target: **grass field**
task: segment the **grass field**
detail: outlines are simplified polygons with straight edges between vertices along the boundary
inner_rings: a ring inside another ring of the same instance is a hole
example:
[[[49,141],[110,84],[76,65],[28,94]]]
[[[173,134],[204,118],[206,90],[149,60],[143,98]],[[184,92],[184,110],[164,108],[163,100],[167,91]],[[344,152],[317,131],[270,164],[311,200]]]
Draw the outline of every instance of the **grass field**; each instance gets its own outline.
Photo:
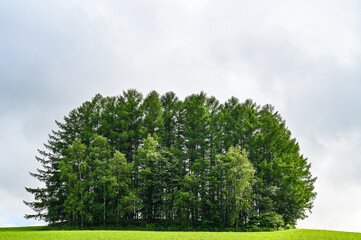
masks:
[[[146,231],[102,231],[94,230],[90,231],[86,230],[78,231],[73,230],[71,231],[62,231],[45,230],[41,227],[27,227],[23,228],[0,228],[0,240],[11,240],[15,239],[38,240],[44,239],[55,240],[71,239],[78,240],[101,239],[120,239],[124,240],[137,239],[145,239],[149,240],[156,239],[182,240],[185,239],[189,240],[192,239],[199,240],[203,239],[226,240],[277,240],[357,240],[361,240],[361,233],[357,233],[317,230],[308,230],[298,229],[273,232],[254,232],[250,233],[228,232],[168,232]]]

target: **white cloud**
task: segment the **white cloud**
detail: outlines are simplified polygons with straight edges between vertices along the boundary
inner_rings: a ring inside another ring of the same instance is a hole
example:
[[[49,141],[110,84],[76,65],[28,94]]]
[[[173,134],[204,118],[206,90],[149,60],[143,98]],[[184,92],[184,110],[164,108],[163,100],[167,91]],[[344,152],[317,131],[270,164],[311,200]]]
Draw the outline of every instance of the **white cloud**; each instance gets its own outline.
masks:
[[[70,111],[99,92],[105,95],[116,95],[129,88],[136,88],[145,94],[154,89],[162,93],[172,90],[181,98],[202,90],[224,101],[233,95],[242,100],[250,97],[260,104],[272,103],[286,120],[290,130],[300,143],[301,150],[313,165],[311,172],[317,177],[316,190],[319,194],[315,203],[314,213],[299,225],[314,228],[361,231],[357,221],[361,216],[361,206],[350,203],[353,196],[359,197],[360,180],[361,118],[361,100],[359,96],[361,85],[359,68],[361,61],[360,2],[351,0],[341,1],[260,1],[256,2],[231,0],[227,1],[202,0],[192,1],[121,1],[77,0],[65,2],[56,0],[27,2],[27,1],[0,2],[0,49],[4,57],[0,58],[0,143],[1,147],[0,192],[9,196],[0,203],[0,213],[6,208],[21,212],[26,211],[21,201],[28,196],[23,189],[30,184],[38,184],[27,174],[38,166],[34,158],[37,148],[41,148],[51,130],[55,128],[54,120],[59,120]],[[9,217],[2,215],[0,226],[15,223]]]
[[[319,178],[316,183],[316,191],[318,194],[315,202],[315,206],[309,219],[299,222],[298,227],[303,228],[310,228],[327,229],[347,231],[360,231],[361,225],[359,220],[361,212],[361,202],[356,199],[361,199],[361,178],[360,180],[361,172],[361,132],[357,129],[353,129],[347,132],[316,136],[317,146],[308,150],[313,157],[312,173]]]

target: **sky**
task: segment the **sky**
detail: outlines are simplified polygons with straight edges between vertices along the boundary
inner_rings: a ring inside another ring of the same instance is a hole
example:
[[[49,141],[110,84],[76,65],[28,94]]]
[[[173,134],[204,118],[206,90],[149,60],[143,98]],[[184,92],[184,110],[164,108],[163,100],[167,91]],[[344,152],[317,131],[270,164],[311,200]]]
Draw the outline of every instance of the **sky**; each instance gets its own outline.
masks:
[[[60,121],[72,110],[99,93],[105,96],[115,96],[130,88],[135,88],[145,95],[152,90],[156,90],[161,94],[172,90],[182,99],[191,94],[203,91],[223,102],[235,95],[240,101],[250,98],[260,105],[272,104],[285,120],[292,135],[300,144],[301,152],[312,165],[311,172],[318,179],[315,184],[317,195],[312,211],[306,219],[298,222],[297,228],[322,229],[361,232],[361,10],[361,2],[357,0],[252,1],[234,0],[138,0],[134,1],[100,0],[32,0],[0,1],[0,227],[40,225],[45,223],[32,220],[25,220],[22,216],[33,212],[22,202],[34,200],[23,188],[40,186],[40,182],[28,174],[40,167],[35,158],[38,149],[44,149],[43,145],[48,139],[48,134],[57,129],[55,120]]]

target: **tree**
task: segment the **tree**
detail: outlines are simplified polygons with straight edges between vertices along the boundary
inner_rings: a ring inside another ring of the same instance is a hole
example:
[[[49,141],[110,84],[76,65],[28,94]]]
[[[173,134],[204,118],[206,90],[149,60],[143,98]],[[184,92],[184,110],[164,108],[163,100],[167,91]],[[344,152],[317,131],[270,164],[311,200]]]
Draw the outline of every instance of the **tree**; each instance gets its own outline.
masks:
[[[222,166],[223,168],[225,179],[225,193],[227,197],[226,205],[227,207],[226,213],[227,212],[229,216],[229,223],[231,227],[235,224],[236,229],[239,225],[239,215],[241,211],[250,206],[252,202],[252,186],[254,182],[254,177],[255,171],[252,165],[249,161],[245,150],[241,150],[241,148],[238,144],[235,148],[231,147],[228,150],[224,155],[217,155],[218,164]]]
[[[115,151],[113,158],[109,162],[109,171],[108,175],[112,177],[110,187],[111,185],[110,194],[110,199],[116,199],[115,210],[116,208],[116,221],[118,225],[120,218],[121,214],[124,217],[130,214],[133,214],[135,209],[132,208],[132,201],[140,202],[139,201],[130,188],[131,181],[131,177],[133,170],[133,163],[127,163],[127,161],[124,154],[120,153],[119,151]]]
[[[146,97],[143,102],[142,106],[141,106],[144,116],[143,124],[142,125],[144,129],[144,133],[154,136],[154,134],[159,135],[159,133],[162,127],[163,123],[162,112],[163,112],[162,105],[159,98],[159,94],[155,91],[151,91]]]
[[[178,142],[176,137],[180,135],[179,128],[180,130],[180,123],[178,122],[180,113],[181,103],[176,96],[174,92],[168,92],[161,97],[161,102],[163,110],[162,113],[162,117],[163,121],[162,122],[161,131],[159,131],[159,135],[162,140],[162,144],[166,147],[169,148]]]
[[[199,158],[206,158],[206,153],[209,148],[207,145],[207,141],[209,132],[210,117],[209,108],[206,103],[207,99],[205,93],[202,92],[198,95],[194,94],[186,98],[183,105],[185,122],[183,130],[184,137],[186,141],[185,144],[187,159],[189,167]]]
[[[115,183],[114,177],[110,173],[110,166],[109,162],[111,158],[112,152],[109,146],[106,138],[101,136],[96,135],[91,143],[89,147],[89,164],[92,168],[90,173],[91,189],[95,198],[94,201],[95,201],[92,205],[92,211],[95,216],[94,217],[102,216],[102,221],[105,226],[107,217],[107,205],[108,199],[114,193],[113,186]],[[99,221],[100,219],[96,220]]]
[[[64,203],[65,213],[67,214],[67,218],[74,224],[78,224],[79,220],[82,227],[84,224],[84,216],[88,215],[85,206],[87,203],[84,198],[85,193],[87,186],[87,175],[88,165],[86,161],[86,152],[87,148],[86,145],[82,144],[80,140],[75,140],[68,150],[68,157],[64,158],[60,163],[60,167],[61,177],[66,187],[67,196]]]
[[[131,163],[133,162],[133,157],[139,145],[141,140],[144,133],[141,132],[142,126],[141,126],[143,115],[141,106],[143,98],[142,94],[133,89],[123,92],[123,96],[121,97],[117,107],[116,114],[117,121],[119,121],[121,126],[119,133],[119,145],[118,150],[125,154],[128,162]]]
[[[310,165],[307,158],[302,155],[296,139],[292,137],[284,119],[271,105],[260,106],[249,99],[242,103],[234,96],[221,105],[215,97],[209,97],[203,92],[188,96],[182,101],[172,92],[168,92],[161,96],[155,91],[151,91],[143,100],[143,95],[131,88],[116,97],[104,97],[98,94],[90,101],[85,102],[65,116],[62,122],[56,121],[58,128],[49,135],[49,140],[36,158],[43,165],[42,169],[30,174],[45,184],[40,188],[25,188],[36,197],[34,202],[24,202],[36,212],[25,217],[45,220],[51,224],[61,223],[81,226],[114,224],[125,225],[136,225],[155,224],[163,227],[175,224],[179,227],[208,229],[213,228],[223,229],[229,227],[252,229],[262,227],[275,229],[287,224],[295,225],[297,220],[305,218],[312,207],[315,196],[314,185],[316,178],[312,177]]]
[[[156,208],[157,204],[155,203],[160,200],[157,198],[163,193],[163,189],[159,183],[158,177],[159,171],[162,169],[157,168],[158,163],[162,158],[161,154],[159,150],[159,145],[157,141],[149,134],[144,142],[144,146],[138,148],[135,163],[138,179],[137,177],[138,182],[137,186],[139,189],[139,196],[143,201],[143,205],[142,214],[143,218],[151,222],[156,218],[157,209]]]

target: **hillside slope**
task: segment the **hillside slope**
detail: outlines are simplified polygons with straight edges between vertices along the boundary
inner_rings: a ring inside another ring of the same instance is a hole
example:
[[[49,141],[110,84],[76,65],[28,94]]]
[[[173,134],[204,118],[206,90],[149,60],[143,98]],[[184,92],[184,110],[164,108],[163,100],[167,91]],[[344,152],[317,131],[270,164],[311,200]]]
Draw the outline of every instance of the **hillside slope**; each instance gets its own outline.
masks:
[[[288,240],[361,240],[361,233],[341,232],[336,231],[318,230],[299,229],[273,232],[252,232],[248,233],[242,232],[168,232],[146,231],[100,231],[96,230],[68,231],[60,231],[46,230],[42,227],[27,227],[25,228],[0,228],[0,239],[3,240],[21,239],[36,240],[47,239],[51,240],[60,239],[72,239],[76,240],[95,239],[120,239],[124,240],[137,239],[171,239],[178,240],[187,239],[192,239],[196,240],[201,239],[213,239],[217,240],[224,239],[234,240],[238,239],[247,240],[254,240],[258,239],[263,240],[279,240],[277,239]]]

